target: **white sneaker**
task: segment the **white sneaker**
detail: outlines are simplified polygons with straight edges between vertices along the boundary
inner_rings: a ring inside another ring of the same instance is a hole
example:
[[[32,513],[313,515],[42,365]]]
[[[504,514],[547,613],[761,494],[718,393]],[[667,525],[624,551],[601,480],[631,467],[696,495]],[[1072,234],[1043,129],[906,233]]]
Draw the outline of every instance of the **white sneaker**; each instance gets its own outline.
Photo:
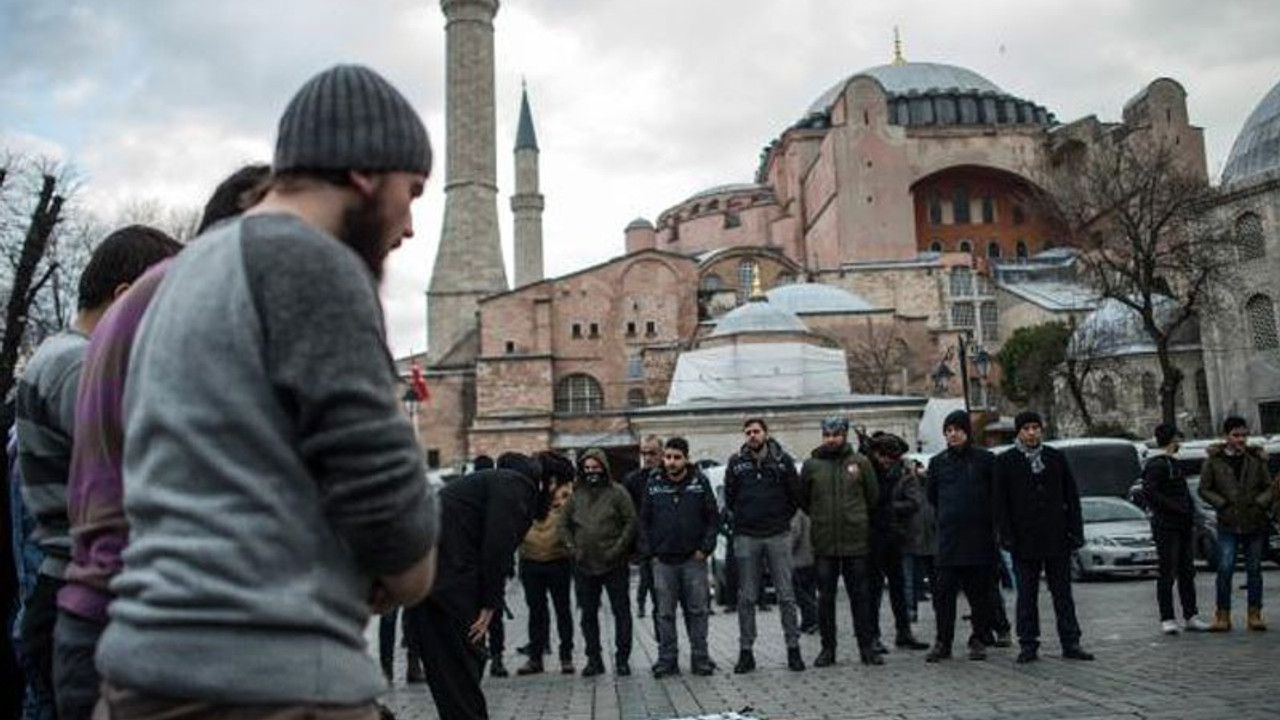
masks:
[[[1211,628],[1210,624],[1203,619],[1198,614],[1187,619],[1185,623],[1185,630],[1193,632],[1207,632]]]
[[[1176,621],[1172,619],[1161,621],[1161,629],[1164,634],[1174,635],[1179,633],[1179,629]]]

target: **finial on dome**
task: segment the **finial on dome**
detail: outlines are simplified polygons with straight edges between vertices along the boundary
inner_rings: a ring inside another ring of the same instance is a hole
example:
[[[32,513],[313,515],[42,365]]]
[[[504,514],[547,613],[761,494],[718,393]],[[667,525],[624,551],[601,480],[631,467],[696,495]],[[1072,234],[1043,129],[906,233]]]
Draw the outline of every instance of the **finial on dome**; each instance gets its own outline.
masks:
[[[762,288],[759,266],[757,263],[753,263],[752,271],[751,290],[748,300],[754,302],[759,301],[763,301],[767,302],[767,297]]]
[[[898,26],[894,25],[894,55],[892,63],[894,65],[903,65],[907,63],[902,53],[902,45]]]

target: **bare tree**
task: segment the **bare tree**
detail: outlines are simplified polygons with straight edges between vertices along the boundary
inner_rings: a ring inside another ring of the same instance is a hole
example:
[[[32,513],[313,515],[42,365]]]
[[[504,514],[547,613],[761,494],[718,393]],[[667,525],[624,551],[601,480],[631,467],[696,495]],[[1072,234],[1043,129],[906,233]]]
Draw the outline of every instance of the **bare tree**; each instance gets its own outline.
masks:
[[[1216,192],[1171,144],[1142,130],[1125,136],[1111,135],[1061,167],[1049,186],[1053,204],[1080,253],[1085,278],[1101,298],[1109,298],[1133,310],[1155,347],[1161,374],[1159,391],[1163,421],[1175,421],[1175,400],[1184,375],[1172,361],[1171,345],[1213,300],[1213,288],[1223,281],[1234,253],[1224,251],[1224,236],[1207,212]]]
[[[857,336],[847,349],[848,366],[851,386],[854,392],[877,394],[888,394],[891,390],[894,379],[900,377],[910,358],[910,350],[895,326],[875,325],[868,319]]]
[[[117,227],[134,224],[146,225],[162,231],[180,242],[184,242],[195,236],[202,217],[203,209],[196,206],[183,206],[177,207],[165,205],[155,198],[131,201],[124,206],[113,225]]]

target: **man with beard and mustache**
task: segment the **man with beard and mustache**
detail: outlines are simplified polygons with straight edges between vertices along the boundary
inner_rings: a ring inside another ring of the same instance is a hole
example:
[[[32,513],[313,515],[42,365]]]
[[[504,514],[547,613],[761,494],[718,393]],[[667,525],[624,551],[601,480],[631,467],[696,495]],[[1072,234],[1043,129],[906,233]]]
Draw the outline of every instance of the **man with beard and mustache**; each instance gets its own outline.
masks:
[[[364,631],[371,614],[420,602],[432,585],[437,521],[434,497],[425,481],[421,450],[394,392],[399,382],[387,346],[376,286],[385,256],[413,232],[409,205],[421,194],[432,164],[429,137],[415,110],[385,79],[366,67],[334,66],[305,83],[281,117],[273,165],[274,181],[263,200],[242,217],[221,223],[176,258],[142,319],[130,357],[124,404],[124,489],[130,533],[110,618],[96,654],[108,712],[115,718],[201,713],[243,717],[294,713],[323,718],[377,718],[375,699],[387,686],[365,647]]]

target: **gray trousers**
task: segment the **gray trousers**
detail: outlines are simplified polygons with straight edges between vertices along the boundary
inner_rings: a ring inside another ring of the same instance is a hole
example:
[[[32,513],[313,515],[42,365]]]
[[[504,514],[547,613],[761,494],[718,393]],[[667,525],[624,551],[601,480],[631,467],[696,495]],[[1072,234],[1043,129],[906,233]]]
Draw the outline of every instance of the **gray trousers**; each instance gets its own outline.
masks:
[[[767,560],[771,577],[776,589],[782,627],[787,648],[799,648],[799,632],[797,607],[792,581],[793,573],[790,532],[785,532],[765,538],[736,535],[733,541],[734,554],[738,567],[739,588],[738,601],[738,615],[740,642],[740,649],[751,651],[757,636],[756,617],[757,602],[762,591],[763,581],[762,560]]]
[[[665,664],[677,664],[678,644],[675,616],[677,601],[683,608],[686,629],[693,659],[710,659],[707,643],[708,631],[709,587],[707,561],[691,559],[679,564],[669,564],[653,560],[654,578],[657,599],[656,614],[659,648],[659,662]]]

